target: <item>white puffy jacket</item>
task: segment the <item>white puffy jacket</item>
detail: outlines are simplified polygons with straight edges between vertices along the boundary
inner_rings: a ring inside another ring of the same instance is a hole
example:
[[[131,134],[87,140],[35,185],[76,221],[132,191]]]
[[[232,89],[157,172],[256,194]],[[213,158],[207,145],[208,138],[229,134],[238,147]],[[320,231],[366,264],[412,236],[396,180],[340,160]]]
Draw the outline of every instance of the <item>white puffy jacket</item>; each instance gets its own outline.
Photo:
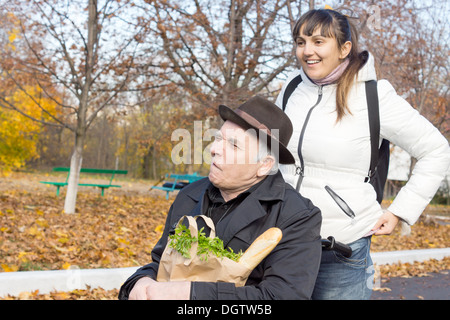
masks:
[[[288,100],[285,111],[293,123],[294,131],[288,147],[295,157],[299,166],[298,146],[300,134],[308,112],[315,104],[306,127],[301,149],[304,161],[304,177],[301,184],[300,193],[321,209],[323,219],[321,233],[322,237],[334,236],[339,242],[350,243],[360,238],[370,231],[382,214],[382,210],[376,199],[376,192],[369,183],[364,182],[369,170],[370,160],[370,140],[367,105],[365,91],[365,80],[376,80],[373,56],[369,55],[369,60],[359,72],[356,85],[352,87],[348,99],[348,104],[352,114],[345,115],[340,122],[336,123],[336,85],[327,85],[320,87],[311,82],[301,69],[295,71],[290,75],[275,104],[281,108],[283,95],[288,82],[301,72],[303,80]],[[380,113],[380,139],[385,138],[406,151],[418,160],[409,181],[400,191],[388,209],[409,224],[415,223],[439,187],[450,164],[450,150],[448,142],[432,124],[397,94],[391,84],[385,80],[378,80],[378,90]],[[280,169],[286,181],[295,187],[299,176],[295,174],[296,169],[295,165],[280,165]],[[354,213],[354,217],[346,215],[329,193],[333,192],[344,200]],[[327,192],[326,186],[332,190]]]

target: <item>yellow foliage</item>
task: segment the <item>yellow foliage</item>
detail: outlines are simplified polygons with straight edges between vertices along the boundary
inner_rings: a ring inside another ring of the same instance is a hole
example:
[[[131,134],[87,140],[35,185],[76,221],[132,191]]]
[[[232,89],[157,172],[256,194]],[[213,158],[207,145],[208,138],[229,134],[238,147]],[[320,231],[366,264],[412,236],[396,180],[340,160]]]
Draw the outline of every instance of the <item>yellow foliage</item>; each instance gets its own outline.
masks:
[[[12,49],[10,50],[16,51],[16,48],[14,44],[14,41],[18,36],[19,31],[16,29],[12,29],[12,30],[8,32],[8,41],[9,39],[8,47]]]
[[[66,270],[70,269],[71,265],[70,263],[66,262],[62,265],[62,269]]]
[[[4,272],[13,272],[18,271],[19,267],[17,265],[13,265],[1,264],[0,266],[3,268]]]
[[[7,26],[11,28],[10,30],[4,30],[7,32],[8,36],[8,43],[5,45],[8,47],[13,51],[16,51],[16,46],[14,45],[14,41],[18,38],[20,37],[20,31],[19,26],[20,22],[19,21],[13,13],[9,12],[6,16],[5,18]]]
[[[6,174],[11,170],[24,166],[26,162],[38,156],[37,148],[38,136],[42,129],[42,127],[40,123],[29,118],[14,110],[0,108],[0,173]],[[37,87],[29,87],[24,88],[26,92],[19,90],[16,91],[6,100],[12,105],[26,114],[36,119],[44,120],[48,120],[49,116],[46,112],[55,115],[56,113],[56,103],[49,99],[42,97],[43,93],[41,89]],[[45,113],[42,109],[46,109]]]

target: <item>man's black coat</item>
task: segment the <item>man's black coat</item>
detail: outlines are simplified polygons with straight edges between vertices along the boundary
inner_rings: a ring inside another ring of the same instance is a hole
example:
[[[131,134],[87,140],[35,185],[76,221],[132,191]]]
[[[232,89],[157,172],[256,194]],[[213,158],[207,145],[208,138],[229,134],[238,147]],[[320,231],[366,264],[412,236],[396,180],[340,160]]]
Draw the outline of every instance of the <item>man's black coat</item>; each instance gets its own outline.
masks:
[[[232,211],[216,224],[216,236],[223,240],[224,246],[232,248],[234,252],[245,251],[258,236],[271,227],[277,227],[282,230],[283,238],[273,251],[252,271],[245,286],[236,288],[233,283],[193,282],[191,286],[191,299],[252,299],[310,299],[313,290],[321,259],[321,244],[320,237],[321,215],[320,210],[307,199],[300,196],[292,187],[285,183],[279,172],[274,175],[269,176]],[[152,251],[153,262],[144,266],[136,271],[123,285],[120,290],[119,299],[127,299],[130,292],[136,282],[142,277],[147,276],[156,279],[160,259],[167,243],[168,236],[183,215],[198,215],[205,211],[201,208],[205,191],[210,185],[210,181],[206,178],[189,185],[181,190],[172,205],[167,218],[164,231],[161,238]]]

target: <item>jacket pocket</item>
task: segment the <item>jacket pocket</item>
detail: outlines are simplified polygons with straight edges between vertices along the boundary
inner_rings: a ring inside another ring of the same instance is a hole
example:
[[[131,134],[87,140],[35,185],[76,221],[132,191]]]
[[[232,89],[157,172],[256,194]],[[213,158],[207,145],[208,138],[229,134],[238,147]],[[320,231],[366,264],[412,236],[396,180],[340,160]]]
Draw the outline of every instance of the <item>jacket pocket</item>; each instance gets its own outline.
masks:
[[[368,237],[362,238],[353,242],[348,244],[352,249],[352,256],[349,258],[345,257],[339,253],[334,252],[335,256],[337,262],[343,263],[351,267],[356,268],[364,268],[368,267],[368,264],[372,263],[370,256],[370,247],[371,239]]]
[[[352,223],[354,221],[355,215],[354,211],[350,208],[348,204],[330,187],[328,186],[329,185],[325,186],[325,189],[336,203],[340,208],[348,217],[352,219]]]

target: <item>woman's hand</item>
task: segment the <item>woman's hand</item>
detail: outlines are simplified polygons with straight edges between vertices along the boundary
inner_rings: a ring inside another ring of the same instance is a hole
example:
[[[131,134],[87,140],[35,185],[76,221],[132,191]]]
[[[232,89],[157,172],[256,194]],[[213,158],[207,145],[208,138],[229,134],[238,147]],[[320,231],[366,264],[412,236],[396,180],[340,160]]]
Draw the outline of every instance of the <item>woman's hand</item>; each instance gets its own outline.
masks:
[[[399,221],[399,218],[389,211],[386,210],[380,218],[372,229],[374,233],[374,235],[388,235],[392,233]]]

